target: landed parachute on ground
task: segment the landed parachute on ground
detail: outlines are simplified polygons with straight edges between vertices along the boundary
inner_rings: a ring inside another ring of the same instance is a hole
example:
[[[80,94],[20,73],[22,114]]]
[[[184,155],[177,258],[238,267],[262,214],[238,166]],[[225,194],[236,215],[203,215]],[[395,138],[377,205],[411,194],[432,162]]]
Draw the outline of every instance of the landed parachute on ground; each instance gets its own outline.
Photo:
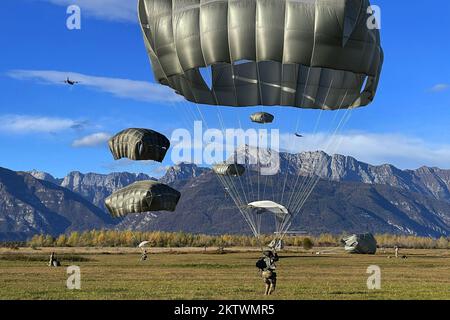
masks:
[[[213,170],[216,174],[224,176],[230,176],[234,177],[241,176],[245,173],[245,167],[242,165],[235,163],[237,164],[218,164],[213,166]]]
[[[233,106],[279,105],[304,108],[333,109],[351,108],[367,105],[374,99],[380,76],[383,60],[383,53],[380,42],[380,34],[378,28],[368,28],[369,10],[369,0],[336,1],[322,0],[223,0],[219,1],[139,0],[139,17],[148,54],[152,64],[155,78],[159,83],[170,87],[190,101],[201,104]],[[199,69],[211,66],[212,83],[209,87]]]
[[[263,124],[272,123],[274,119],[274,117],[273,115],[266,112],[258,112],[251,115],[250,118],[252,122]]]
[[[175,211],[176,207],[181,195],[179,192],[168,186],[158,182],[149,180],[150,181],[139,181],[117,191],[105,199],[105,205],[113,217],[122,217],[132,213],[142,213],[156,211]]]
[[[162,162],[170,146],[170,140],[163,135],[155,131],[149,129],[129,128],[118,133],[109,140],[109,147],[111,152],[116,160],[123,158],[128,158],[131,160],[153,160],[158,162]]]
[[[345,246],[345,250],[350,253],[359,254],[375,254],[377,249],[377,244],[376,240],[372,234],[369,233],[365,234],[355,234],[348,237],[342,239],[341,241]]]

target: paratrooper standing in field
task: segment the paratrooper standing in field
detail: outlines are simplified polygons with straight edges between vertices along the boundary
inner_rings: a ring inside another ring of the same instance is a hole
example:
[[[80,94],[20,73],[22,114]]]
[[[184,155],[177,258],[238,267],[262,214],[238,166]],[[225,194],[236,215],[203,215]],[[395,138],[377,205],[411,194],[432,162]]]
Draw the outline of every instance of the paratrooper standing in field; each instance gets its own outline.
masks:
[[[264,257],[259,259],[256,265],[261,271],[261,275],[264,281],[265,285],[265,295],[270,295],[276,290],[277,275],[275,271],[276,269],[275,261],[276,263],[279,259],[277,253],[270,250],[264,252]]]

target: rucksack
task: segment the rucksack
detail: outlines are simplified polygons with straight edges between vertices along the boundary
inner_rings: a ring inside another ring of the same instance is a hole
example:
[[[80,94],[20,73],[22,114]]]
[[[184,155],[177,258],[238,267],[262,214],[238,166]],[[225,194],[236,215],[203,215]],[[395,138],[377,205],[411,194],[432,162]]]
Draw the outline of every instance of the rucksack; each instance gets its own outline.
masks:
[[[267,265],[265,261],[265,258],[260,258],[256,263],[256,267],[261,270],[265,270],[267,267]]]

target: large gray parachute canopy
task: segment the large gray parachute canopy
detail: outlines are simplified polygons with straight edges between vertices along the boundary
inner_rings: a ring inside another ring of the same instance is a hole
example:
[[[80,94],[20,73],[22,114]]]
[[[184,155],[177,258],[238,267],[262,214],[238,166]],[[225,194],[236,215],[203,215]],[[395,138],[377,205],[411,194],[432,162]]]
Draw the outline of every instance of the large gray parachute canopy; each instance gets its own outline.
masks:
[[[252,122],[263,124],[272,123],[274,119],[274,117],[273,115],[266,112],[258,112],[251,115],[250,118]]]
[[[235,106],[277,105],[334,110],[368,105],[375,97],[383,62],[379,29],[368,27],[370,0],[139,0],[138,9],[146,48],[153,67],[155,79],[160,83],[170,87],[189,101],[201,104]],[[211,83],[206,82],[202,75],[201,68],[211,68]]]
[[[113,217],[122,217],[132,213],[141,213],[157,211],[175,211],[176,207],[181,195],[179,192],[168,186],[155,181],[139,181],[117,191],[105,199],[105,205]]]
[[[213,166],[213,170],[216,174],[224,176],[234,176],[232,177],[242,176],[245,172],[245,167],[242,165],[236,163],[234,164],[220,164]]]
[[[170,140],[163,135],[153,130],[147,129],[130,128],[122,131],[112,137],[109,141],[109,148],[115,160],[123,158],[128,158],[132,160],[153,160],[158,162],[162,162],[170,146]]]
[[[377,249],[377,244],[376,240],[372,234],[368,233],[366,234],[355,234],[345,238],[341,241],[345,246],[345,250],[350,253],[361,254],[375,254]]]

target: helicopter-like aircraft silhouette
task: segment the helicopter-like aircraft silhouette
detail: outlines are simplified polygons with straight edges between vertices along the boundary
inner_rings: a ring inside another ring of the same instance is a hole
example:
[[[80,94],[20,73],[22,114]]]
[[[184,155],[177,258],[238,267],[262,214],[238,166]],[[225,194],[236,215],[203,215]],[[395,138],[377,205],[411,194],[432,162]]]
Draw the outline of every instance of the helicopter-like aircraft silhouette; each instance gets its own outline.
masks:
[[[68,76],[67,79],[63,81],[65,83],[71,86],[75,85],[76,84],[81,83],[78,81],[70,80],[70,79]]]

